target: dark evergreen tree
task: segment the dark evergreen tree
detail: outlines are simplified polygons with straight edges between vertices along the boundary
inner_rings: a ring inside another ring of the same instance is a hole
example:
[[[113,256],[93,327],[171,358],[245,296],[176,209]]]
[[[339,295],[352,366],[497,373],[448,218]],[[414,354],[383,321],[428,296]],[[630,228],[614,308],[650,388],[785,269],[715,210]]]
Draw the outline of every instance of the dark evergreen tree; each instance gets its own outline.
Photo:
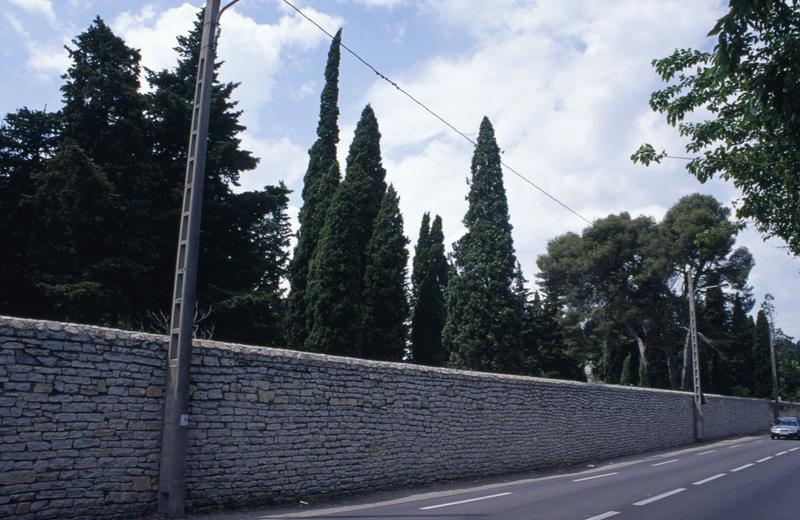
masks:
[[[707,278],[707,285],[712,286],[704,291],[698,315],[698,329],[704,335],[703,344],[703,382],[705,392],[729,395],[732,387],[729,349],[726,334],[728,318],[724,293],[719,286],[720,278],[718,273],[711,273]]]
[[[310,265],[306,298],[308,335],[305,346],[313,351],[358,356],[363,352],[361,328],[362,322],[362,301],[366,261],[366,249],[386,186],[380,151],[380,136],[377,121],[371,107],[367,106],[363,111],[355,132],[348,156],[346,177],[337,190],[328,208],[323,228]]]
[[[503,185],[499,148],[496,144],[493,127],[485,117],[481,124],[476,148],[472,159],[470,189],[468,198],[469,208],[464,219],[467,232],[454,246],[454,256],[457,273],[450,281],[447,300],[447,321],[444,328],[443,341],[451,354],[450,365],[460,368],[505,372],[521,372],[523,360],[520,342],[520,319],[517,302],[511,290],[511,284],[514,273],[515,259],[506,195]]]
[[[377,120],[371,106],[367,105],[362,112],[361,117],[357,125],[347,158],[347,173],[345,181],[352,186],[356,205],[355,236],[358,246],[362,253],[362,269],[366,266],[365,259],[366,246],[372,234],[373,226],[381,204],[386,188],[385,178],[386,172],[382,165],[380,146],[380,134]]]
[[[755,364],[754,357],[753,342],[755,325],[752,318],[747,316],[748,304],[738,295],[734,297],[730,327],[728,338],[731,374],[730,375],[732,385],[731,394],[745,397],[753,395],[754,389],[754,368]]]
[[[287,322],[289,345],[299,347],[304,345],[307,334],[307,321],[306,292],[308,280],[309,267],[319,240],[327,210],[340,178],[339,164],[336,155],[336,146],[339,140],[338,119],[338,82],[340,55],[341,29],[336,33],[329,50],[325,73],[325,84],[321,96],[319,123],[317,129],[317,140],[309,151],[309,163],[304,179],[302,194],[303,203],[299,215],[299,229],[297,235],[297,243],[289,269],[289,276],[291,287],[288,299],[288,311]]]
[[[759,310],[756,320],[753,344],[753,358],[754,362],[753,371],[754,376],[753,395],[755,397],[766,398],[771,396],[772,385],[771,370],[770,347],[770,329],[767,315],[764,310]]]
[[[402,361],[406,346],[407,326],[409,308],[406,281],[408,256],[407,245],[408,241],[403,232],[403,220],[399,206],[399,196],[390,184],[385,194],[373,228],[373,233],[367,245],[362,311],[363,321],[363,356],[368,359],[391,361]]]
[[[417,294],[428,269],[430,242],[430,216],[429,212],[425,212],[422,218],[420,228],[412,262],[412,272],[411,276],[412,294],[412,302],[416,304]]]
[[[55,153],[60,133],[60,114],[23,108],[6,116],[0,126],[0,248],[2,259],[0,263],[0,314],[25,317],[47,317],[47,303],[31,275],[27,248],[30,244],[31,226],[35,218],[34,209],[30,203],[36,189],[35,174],[44,170],[46,163]],[[56,241],[59,237],[44,237],[48,241]]]
[[[117,259],[106,254],[110,242],[119,237],[122,231],[116,217],[119,196],[102,170],[75,144],[68,143],[48,162],[45,171],[37,175],[37,188],[31,202],[36,218],[32,225],[28,258],[36,287],[43,292],[51,307],[50,316],[70,321],[87,322],[114,323],[119,319],[114,301],[125,300],[125,295],[117,294],[121,287],[114,282],[119,277]]]
[[[438,366],[444,365],[447,360],[447,352],[442,343],[442,331],[445,321],[445,293],[448,282],[449,268],[444,250],[442,223],[441,217],[436,215],[430,228],[426,229],[430,216],[426,213],[423,220],[414,260],[414,274],[412,278],[414,285],[414,306],[411,327],[411,346],[412,358],[415,363]]]
[[[621,375],[620,377],[619,384],[624,386],[628,386],[633,383],[631,366],[632,362],[630,353],[628,353],[623,362]]]
[[[361,265],[362,251],[359,246],[354,228],[358,213],[355,187],[345,180],[336,191],[328,209],[328,213],[310,266],[306,297],[309,334],[305,346],[313,351],[331,354],[346,355],[357,357],[361,355],[361,294],[362,290]],[[360,168],[356,164],[349,171]]]

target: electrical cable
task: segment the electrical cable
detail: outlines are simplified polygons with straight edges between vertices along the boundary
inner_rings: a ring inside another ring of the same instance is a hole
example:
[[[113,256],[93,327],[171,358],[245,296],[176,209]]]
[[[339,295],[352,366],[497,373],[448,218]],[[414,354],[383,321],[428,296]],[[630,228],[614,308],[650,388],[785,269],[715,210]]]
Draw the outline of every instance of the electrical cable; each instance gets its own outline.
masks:
[[[340,41],[340,47],[344,49],[364,65],[371,70],[380,78],[388,83],[446,126],[466,140],[474,146],[477,146],[476,141],[463,132],[401,87],[394,81],[382,73],[358,54]],[[509,165],[501,159],[501,164],[509,171],[536,189],[562,207],[591,226],[591,221],[554,196]],[[301,16],[316,27],[330,38],[335,38],[332,34],[294,5],[288,0],[281,1],[295,11]]]

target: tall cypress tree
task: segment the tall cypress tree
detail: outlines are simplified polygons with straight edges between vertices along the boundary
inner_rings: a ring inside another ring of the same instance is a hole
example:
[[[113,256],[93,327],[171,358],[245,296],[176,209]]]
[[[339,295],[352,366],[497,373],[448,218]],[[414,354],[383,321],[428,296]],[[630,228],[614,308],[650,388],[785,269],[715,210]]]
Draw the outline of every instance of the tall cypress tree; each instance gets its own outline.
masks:
[[[401,361],[406,347],[407,328],[406,324],[409,310],[406,280],[408,256],[407,245],[408,241],[403,232],[403,220],[399,206],[399,196],[390,184],[384,196],[374,224],[372,235],[366,249],[366,262],[364,282],[362,314],[363,318],[363,357],[370,359],[393,361]]]
[[[299,215],[299,227],[296,245],[289,269],[290,288],[287,319],[289,345],[297,347],[304,345],[307,334],[307,315],[306,292],[310,264],[319,241],[328,207],[339,182],[340,174],[339,165],[336,155],[336,146],[339,140],[338,119],[338,83],[340,56],[341,28],[336,34],[330,46],[325,72],[325,84],[321,96],[319,121],[317,129],[317,140],[309,151],[309,163],[304,179],[302,194],[303,203]]]
[[[411,348],[413,361],[422,364],[440,366],[447,362],[447,353],[442,343],[442,332],[445,321],[445,292],[448,282],[449,268],[444,251],[442,220],[437,214],[432,225],[428,229],[429,213],[424,214],[414,260],[414,274],[412,278],[414,285],[414,306],[411,325]]]
[[[306,298],[307,306],[308,334],[305,345],[310,350],[323,353],[354,356],[361,356],[361,298],[362,284],[361,271],[362,251],[355,236],[354,227],[358,212],[354,186],[345,180],[336,191],[330,205],[315,253],[310,265]],[[359,166],[354,166],[351,172]]]
[[[755,363],[753,353],[754,324],[752,318],[747,316],[744,302],[738,294],[734,299],[733,304],[730,328],[728,338],[731,373],[730,376],[732,384],[731,392],[735,395],[744,396],[754,395],[754,370]]]
[[[374,113],[369,105],[364,110],[355,130],[348,156],[346,177],[337,190],[329,206],[320,238],[310,265],[306,296],[307,316],[307,347],[313,351],[359,356],[363,350],[361,329],[362,319],[362,301],[366,261],[366,249],[386,186],[380,151],[380,134]]]
[[[503,184],[499,150],[490,121],[485,117],[481,124],[476,148],[472,160],[470,190],[468,198],[469,208],[464,219],[467,232],[453,247],[457,275],[450,280],[447,303],[447,319],[442,339],[451,353],[451,364],[455,367],[490,371],[519,372],[522,368],[522,355],[519,337],[521,325],[517,302],[510,287],[514,273],[515,259],[506,195]]]
[[[759,310],[756,320],[753,343],[753,357],[754,363],[753,367],[754,381],[754,397],[770,397],[772,386],[771,370],[770,347],[770,329],[767,315],[764,310]]]

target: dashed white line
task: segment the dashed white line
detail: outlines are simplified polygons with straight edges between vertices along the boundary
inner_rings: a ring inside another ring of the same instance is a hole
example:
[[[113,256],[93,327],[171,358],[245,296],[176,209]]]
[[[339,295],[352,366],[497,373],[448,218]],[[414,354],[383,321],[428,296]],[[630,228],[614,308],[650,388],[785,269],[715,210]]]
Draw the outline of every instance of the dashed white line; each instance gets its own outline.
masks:
[[[717,479],[722,477],[726,475],[725,473],[721,473],[699,481],[693,483],[693,485],[701,485],[706,483]]]
[[[421,507],[420,510],[428,510],[446,507],[456,505],[473,502],[495,498],[503,496],[511,495],[511,492],[506,492],[493,495],[469,499],[453,502],[424,507]]]
[[[795,451],[799,449],[800,449],[799,447],[795,447],[795,448],[790,449],[787,451],[791,452]]]
[[[706,451],[699,453],[697,454],[699,455],[703,455],[715,452],[717,450],[713,449],[711,450]]]
[[[664,465],[676,462],[680,459],[673,459],[671,460],[670,460],[658,463],[652,464],[653,467],[658,466]]]
[[[765,457],[756,461],[758,463],[764,462],[769,460],[773,458],[773,456],[769,456]]]
[[[775,454],[776,458],[777,456],[781,456],[787,453],[787,451],[782,451]]]
[[[686,488],[678,488],[667,492],[635,503],[632,505],[639,506],[643,506],[662,499],[682,492],[686,490]]]
[[[728,448],[736,448],[742,446],[742,444],[738,444],[734,445],[728,446]]]
[[[763,442],[763,440],[764,439],[760,440],[753,441],[753,444],[757,444]]]
[[[573,480],[573,482],[579,482],[610,476],[619,474],[619,472],[614,472],[610,473],[598,475],[576,479]]]
[[[733,472],[737,472],[748,468],[754,466],[754,464],[753,463],[749,463],[731,470],[729,471]]]
[[[619,512],[615,511],[608,511],[608,512],[588,518],[588,519],[585,520],[603,520],[619,514],[621,514]]]

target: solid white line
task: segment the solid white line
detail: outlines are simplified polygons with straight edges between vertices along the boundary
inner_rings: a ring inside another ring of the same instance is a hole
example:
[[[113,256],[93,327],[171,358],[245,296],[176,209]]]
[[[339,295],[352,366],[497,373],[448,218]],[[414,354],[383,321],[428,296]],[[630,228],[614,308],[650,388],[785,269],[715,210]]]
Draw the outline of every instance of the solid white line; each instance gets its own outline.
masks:
[[[656,466],[659,466],[669,464],[677,461],[680,459],[673,459],[671,460],[670,460],[654,464],[650,465],[654,467]]]
[[[693,483],[693,485],[701,485],[706,483],[717,479],[722,477],[726,475],[725,473],[721,473],[699,481]]]
[[[488,496],[474,498],[465,500],[430,506],[425,507],[421,507],[420,510],[428,510],[451,506],[456,505],[478,501],[499,497],[504,496],[511,495],[511,492],[502,493]]]
[[[619,514],[621,513],[614,511],[608,511],[608,512],[588,518],[588,519],[585,520],[603,520]]]
[[[776,458],[777,456],[781,456],[787,453],[787,451],[782,451],[775,454]]]
[[[619,472],[613,472],[611,473],[610,473],[581,478],[577,479],[574,479],[573,482],[578,482],[595,479],[610,476],[619,474]]]
[[[643,506],[662,499],[682,492],[686,490],[686,488],[678,488],[671,491],[634,503],[633,505],[638,506]]]
[[[742,444],[738,444],[734,445],[728,446],[728,448],[736,448],[742,446]]]
[[[753,463],[749,463],[731,470],[729,471],[733,472],[737,472],[753,466],[755,465]]]
[[[773,456],[768,456],[766,457],[758,460],[755,462],[759,463],[767,461],[773,458]]]
[[[699,453],[697,454],[699,455],[703,455],[715,452],[717,450],[713,449],[711,450],[706,451]]]

